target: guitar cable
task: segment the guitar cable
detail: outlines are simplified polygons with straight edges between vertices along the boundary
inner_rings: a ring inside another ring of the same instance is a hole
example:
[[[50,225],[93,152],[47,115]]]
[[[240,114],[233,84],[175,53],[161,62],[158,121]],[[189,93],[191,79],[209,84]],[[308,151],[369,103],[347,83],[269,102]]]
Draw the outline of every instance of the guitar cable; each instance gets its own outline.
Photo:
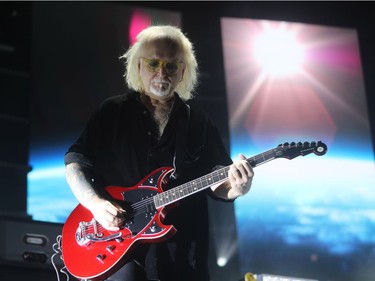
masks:
[[[60,273],[65,274],[66,276],[66,281],[69,281],[69,275],[66,270],[66,266],[63,266],[59,271],[54,261],[55,256],[60,255],[60,259],[63,260],[64,260],[62,254],[61,245],[61,241],[62,235],[58,235],[56,238],[56,243],[55,243],[51,246],[55,253],[51,256],[51,262],[55,270],[57,278],[57,281],[60,281]]]

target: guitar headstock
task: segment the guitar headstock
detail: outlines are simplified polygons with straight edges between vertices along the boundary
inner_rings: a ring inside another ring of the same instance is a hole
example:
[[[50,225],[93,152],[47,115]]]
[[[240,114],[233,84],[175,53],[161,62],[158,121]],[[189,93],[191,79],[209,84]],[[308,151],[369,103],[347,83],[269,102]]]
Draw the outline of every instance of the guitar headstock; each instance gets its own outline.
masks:
[[[276,148],[277,152],[276,153],[276,157],[279,158],[283,158],[292,159],[299,156],[304,156],[313,153],[319,156],[320,156],[324,155],[327,151],[327,145],[322,142],[323,141],[320,141],[316,142],[293,142],[281,144]]]

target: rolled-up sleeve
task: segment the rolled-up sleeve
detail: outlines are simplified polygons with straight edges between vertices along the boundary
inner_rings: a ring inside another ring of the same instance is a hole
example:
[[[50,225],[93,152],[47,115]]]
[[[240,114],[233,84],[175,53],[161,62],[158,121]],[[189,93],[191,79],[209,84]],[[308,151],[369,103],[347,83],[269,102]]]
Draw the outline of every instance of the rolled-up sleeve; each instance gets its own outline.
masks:
[[[93,164],[84,154],[75,152],[67,152],[64,157],[64,161],[65,165],[67,165],[73,163],[77,163],[84,168],[91,169],[93,166]]]

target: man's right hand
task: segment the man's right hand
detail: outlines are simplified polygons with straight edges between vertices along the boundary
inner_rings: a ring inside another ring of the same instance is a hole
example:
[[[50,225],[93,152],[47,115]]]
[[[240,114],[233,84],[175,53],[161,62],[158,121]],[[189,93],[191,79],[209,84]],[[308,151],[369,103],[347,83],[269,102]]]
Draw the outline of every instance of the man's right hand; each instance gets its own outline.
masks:
[[[110,231],[118,231],[123,223],[124,223],[126,211],[117,204],[109,201],[102,198],[96,197],[98,198],[93,198],[89,204],[88,208],[91,212],[96,220],[105,228]]]

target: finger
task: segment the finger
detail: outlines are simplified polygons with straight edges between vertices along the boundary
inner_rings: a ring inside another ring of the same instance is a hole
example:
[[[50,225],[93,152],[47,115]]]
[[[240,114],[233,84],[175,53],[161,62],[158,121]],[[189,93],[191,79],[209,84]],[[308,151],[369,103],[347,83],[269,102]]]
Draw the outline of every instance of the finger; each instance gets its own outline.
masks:
[[[252,168],[250,164],[246,161],[244,162],[242,162],[237,166],[239,171],[241,172],[241,176],[246,177],[252,177],[254,173]]]
[[[246,170],[246,174],[248,177],[252,177],[254,173],[252,168],[250,164],[247,162],[244,164],[244,169]]]
[[[116,207],[113,203],[108,202],[108,203],[106,207],[106,211],[113,216],[118,216],[124,212],[125,211],[121,208]]]
[[[109,222],[105,224],[102,224],[104,228],[110,231],[117,231],[121,228],[119,226],[112,224],[114,223],[109,223]]]
[[[122,213],[126,213],[126,210],[122,208],[120,204],[116,202],[111,203],[117,208],[118,212]]]
[[[121,225],[121,221],[118,218],[114,217],[106,217],[105,228],[109,230],[118,230],[120,225]]]
[[[230,170],[232,175],[234,179],[235,180],[241,176],[241,172],[238,166],[236,164],[238,163],[235,163],[231,165]]]
[[[101,226],[110,231],[115,231],[119,230],[119,228],[115,223],[114,225],[112,221],[111,223],[111,218],[107,216],[103,215],[105,216],[101,215],[103,216],[97,218],[96,220],[100,223]]]
[[[247,158],[241,153],[239,153],[238,156],[239,159],[242,160],[247,160]]]
[[[237,180],[241,180],[247,177],[249,172],[247,166],[246,168],[246,163],[236,162],[232,165],[234,166],[234,171],[233,173],[235,177]]]
[[[238,174],[239,179],[241,179],[247,176],[247,174],[248,174],[246,169],[244,165],[241,163],[237,166]]]
[[[233,165],[231,165],[228,173],[228,177],[230,181],[231,182],[235,182],[236,180],[235,174],[239,173],[237,172],[237,168]]]
[[[121,228],[117,227],[113,227],[109,226],[104,228],[108,229],[106,230],[113,231],[117,231]]]
[[[253,174],[252,168],[249,162],[248,162],[246,157],[241,153],[238,154],[238,158],[239,158],[241,163],[246,171],[246,175],[248,176],[252,176]]]

